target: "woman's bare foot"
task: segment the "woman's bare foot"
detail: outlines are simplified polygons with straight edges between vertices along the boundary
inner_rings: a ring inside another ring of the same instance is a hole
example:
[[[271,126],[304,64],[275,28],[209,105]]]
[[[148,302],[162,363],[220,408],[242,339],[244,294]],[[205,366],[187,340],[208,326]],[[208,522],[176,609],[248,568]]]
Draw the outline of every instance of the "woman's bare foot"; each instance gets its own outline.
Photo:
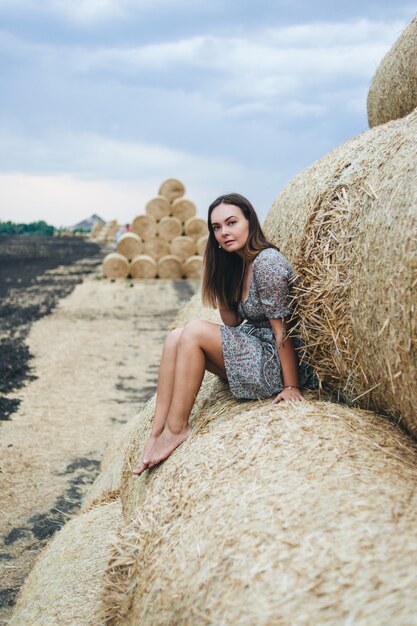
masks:
[[[166,423],[164,430],[157,440],[150,455],[150,460],[148,466],[150,468],[156,465],[165,459],[180,445],[187,439],[191,432],[191,428],[187,423],[186,427],[182,430],[178,432],[173,432]]]
[[[158,436],[154,435],[151,435],[148,440],[141,457],[137,464],[136,468],[133,470],[133,474],[138,476],[144,471],[149,468],[148,467],[151,456],[152,451],[155,444],[157,440]]]

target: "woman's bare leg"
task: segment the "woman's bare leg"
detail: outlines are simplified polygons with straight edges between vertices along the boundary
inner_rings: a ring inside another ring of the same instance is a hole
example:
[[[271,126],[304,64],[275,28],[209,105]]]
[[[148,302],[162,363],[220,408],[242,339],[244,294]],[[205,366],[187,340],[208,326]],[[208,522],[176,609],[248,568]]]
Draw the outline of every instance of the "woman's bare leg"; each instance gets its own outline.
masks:
[[[219,325],[204,321],[194,321],[185,326],[178,340],[174,382],[172,397],[164,429],[157,438],[152,448],[148,466],[152,467],[169,456],[173,450],[181,444],[187,438],[191,431],[188,421],[189,416],[202,382],[206,367],[207,366],[226,377],[222,346],[220,329]]]
[[[156,404],[150,436],[146,444],[142,455],[136,467],[133,471],[134,475],[139,475],[148,468],[149,456],[158,436],[163,432],[172,398],[174,385],[175,367],[178,343],[183,329],[179,328],[168,334],[164,344],[158,376]]]

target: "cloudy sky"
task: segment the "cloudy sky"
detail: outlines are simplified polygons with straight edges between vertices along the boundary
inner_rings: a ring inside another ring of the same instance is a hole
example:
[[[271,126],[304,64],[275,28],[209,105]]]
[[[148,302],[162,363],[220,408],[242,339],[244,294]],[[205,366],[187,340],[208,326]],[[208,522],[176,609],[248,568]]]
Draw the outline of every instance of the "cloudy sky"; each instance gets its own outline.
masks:
[[[0,102],[0,220],[29,221],[43,219],[56,225],[70,225],[94,213],[126,223],[144,211],[145,201],[157,194],[160,182],[172,176],[184,181],[188,197],[195,201],[203,217],[209,202],[220,194],[236,190],[250,198],[263,218],[275,197],[292,177],[322,155],[367,128],[366,91],[379,62],[415,14],[415,3],[389,0],[339,2],[332,0],[0,0],[1,97]]]

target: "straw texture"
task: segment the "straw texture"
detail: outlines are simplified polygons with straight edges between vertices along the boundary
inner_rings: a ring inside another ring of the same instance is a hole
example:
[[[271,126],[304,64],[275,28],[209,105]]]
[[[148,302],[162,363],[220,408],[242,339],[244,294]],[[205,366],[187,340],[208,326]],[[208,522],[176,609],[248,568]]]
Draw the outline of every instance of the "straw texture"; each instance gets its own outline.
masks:
[[[10,622],[10,626],[42,626],[47,625],[72,626],[77,625],[88,626],[99,623],[99,616],[102,612],[101,597],[103,582],[103,575],[109,556],[110,545],[121,524],[121,508],[118,500],[95,508],[71,520],[53,539],[42,554],[24,584]]]
[[[196,206],[193,202],[187,199],[183,198],[178,198],[173,201],[171,210],[173,215],[174,216],[181,220],[180,221],[184,223],[190,218],[195,216],[197,211]]]
[[[173,280],[182,278],[183,274],[182,264],[181,260],[177,257],[169,254],[162,257],[158,260],[158,276],[162,279],[169,279]]]
[[[417,18],[414,18],[382,60],[372,80],[368,94],[367,105],[369,126],[373,127],[395,119],[401,118],[410,113],[417,107]]]
[[[207,234],[207,225],[206,221],[201,218],[193,217],[187,220],[184,226],[184,230],[186,235],[192,237],[196,242],[203,236]]]
[[[147,202],[145,208],[147,214],[157,221],[171,214],[171,210],[169,201],[166,197],[162,195],[158,195]]]
[[[185,194],[185,187],[183,183],[176,179],[172,178],[164,181],[160,186],[158,193],[167,198],[171,202]]]
[[[416,504],[417,448],[408,436],[385,419],[373,413],[321,401],[272,406],[266,402],[236,403],[231,397],[226,384],[207,375],[192,415],[193,433],[162,465],[136,480],[126,474],[123,481],[124,517],[131,520],[119,533],[108,568],[103,594],[107,624],[157,626],[207,624],[266,625],[318,625],[353,624],[357,626],[401,624],[411,626],[415,617],[417,532],[414,513]],[[148,430],[151,414],[145,412],[126,460],[133,465],[142,447],[144,429]]]
[[[196,244],[197,248],[197,254],[204,257],[205,251],[207,244],[208,239],[208,235],[204,235],[198,239]]]
[[[164,239],[170,243],[174,238],[181,236],[182,232],[182,226],[181,222],[178,218],[170,216],[162,218],[158,225],[158,234],[160,238]]]
[[[142,254],[143,248],[143,242],[139,235],[133,232],[127,232],[122,235],[119,239],[117,243],[117,252],[125,257],[130,260],[139,255]]]
[[[149,279],[155,278],[157,274],[157,264],[156,260],[152,257],[148,255],[139,255],[132,259],[130,266],[130,274],[132,278]]]
[[[184,275],[188,278],[201,278],[202,273],[203,269],[203,257],[201,256],[194,255],[185,260],[183,264],[183,269]]]
[[[147,241],[147,240],[155,238],[157,234],[157,224],[155,219],[149,215],[139,215],[135,217],[132,223],[132,228],[134,232],[140,236],[142,240]]]
[[[129,271],[129,263],[127,259],[124,255],[115,252],[109,254],[104,258],[102,266],[102,272],[104,276],[111,279],[114,278],[127,278]]]
[[[156,260],[158,260],[163,256],[170,254],[170,249],[169,242],[164,239],[157,237],[156,238],[145,241],[144,246],[144,251],[145,255],[149,255]]]
[[[415,235],[417,224],[417,111],[405,118],[383,125],[359,135],[329,154],[292,180],[275,201],[265,221],[265,232],[291,262],[299,278],[293,287],[295,309],[300,318],[299,333],[305,339],[311,360],[322,381],[334,390],[335,394],[346,402],[387,414],[404,423],[413,434],[417,436],[417,388],[415,381],[417,344],[417,243]]]
[[[131,421],[122,426],[119,433],[107,447],[101,460],[100,467],[100,473],[95,480],[86,493],[83,500],[81,510],[86,511],[99,504],[111,502],[119,497],[120,492],[123,466],[132,435],[142,422],[142,411],[139,411]],[[155,404],[155,395],[146,404],[142,410],[153,413]]]
[[[178,257],[181,261],[185,261],[189,257],[196,253],[196,244],[194,240],[190,237],[184,236],[178,236],[171,241],[170,248],[170,253],[173,255]]]

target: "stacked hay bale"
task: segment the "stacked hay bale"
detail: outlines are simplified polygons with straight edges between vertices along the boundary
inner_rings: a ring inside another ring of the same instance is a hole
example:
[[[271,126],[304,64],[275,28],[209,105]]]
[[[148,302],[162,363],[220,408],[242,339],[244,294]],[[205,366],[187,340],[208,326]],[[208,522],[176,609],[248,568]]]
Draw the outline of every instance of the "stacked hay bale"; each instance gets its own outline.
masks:
[[[98,221],[97,221],[93,227],[90,234],[90,238],[91,238],[95,239],[103,228],[104,226],[104,222]]]
[[[347,142],[294,178],[274,202],[265,222],[265,231],[292,263],[299,278],[293,289],[295,307],[300,320],[298,331],[305,340],[309,354],[323,383],[327,383],[345,401],[386,413],[403,422],[412,433],[417,436],[417,387],[415,383],[417,344],[417,292],[415,288],[417,277],[417,158],[417,110],[407,117],[378,126]]]
[[[367,105],[369,125],[373,127],[391,120],[402,118],[412,112],[417,106],[417,16],[403,32],[395,44],[388,52],[381,62],[371,83],[368,95]]]
[[[119,230],[120,226],[116,220],[112,220],[102,225],[99,229],[97,234],[92,238],[99,243],[113,243],[116,234]]]
[[[106,258],[103,264],[103,274],[110,278],[123,278],[129,275],[134,278],[153,278],[157,277],[165,279],[200,278],[202,269],[204,252],[207,239],[207,227],[205,221],[197,217],[195,204],[190,200],[184,198],[185,188],[181,182],[175,179],[168,179],[162,183],[158,191],[158,195],[148,201],[145,208],[146,213],[135,217],[132,223],[132,232],[122,236],[117,245],[117,253],[123,255],[129,263],[127,274],[117,269],[113,276],[114,256],[109,255],[109,264]],[[137,237],[136,243],[132,242],[133,236]]]
[[[210,374],[204,381],[191,416],[193,435],[158,467],[134,479],[131,474],[149,433],[155,403],[148,403],[112,462],[119,465],[119,485],[95,495],[96,505],[70,523],[79,530],[76,538],[64,528],[49,546],[26,583],[10,624],[41,624],[40,608],[57,623],[103,623],[122,626],[137,624],[252,624],[273,623],[328,626],[341,623],[390,625],[394,623],[414,624],[416,584],[414,550],[417,540],[414,511],[417,501],[414,485],[417,478],[417,447],[403,431],[376,413],[315,400],[313,391],[305,403],[272,405],[258,401],[234,402],[226,384]],[[196,297],[185,309],[177,323],[181,325],[205,313]],[[122,523],[112,518],[119,501],[122,507]],[[78,601],[88,593],[85,604]]]
[[[119,501],[115,500],[96,507],[90,511],[68,522],[44,551],[26,580],[10,622],[13,626],[51,624],[63,626],[72,626],[76,624],[86,626],[98,624],[102,610],[101,594],[102,590],[102,576],[110,555],[110,547],[118,530],[122,524],[121,506]]]

